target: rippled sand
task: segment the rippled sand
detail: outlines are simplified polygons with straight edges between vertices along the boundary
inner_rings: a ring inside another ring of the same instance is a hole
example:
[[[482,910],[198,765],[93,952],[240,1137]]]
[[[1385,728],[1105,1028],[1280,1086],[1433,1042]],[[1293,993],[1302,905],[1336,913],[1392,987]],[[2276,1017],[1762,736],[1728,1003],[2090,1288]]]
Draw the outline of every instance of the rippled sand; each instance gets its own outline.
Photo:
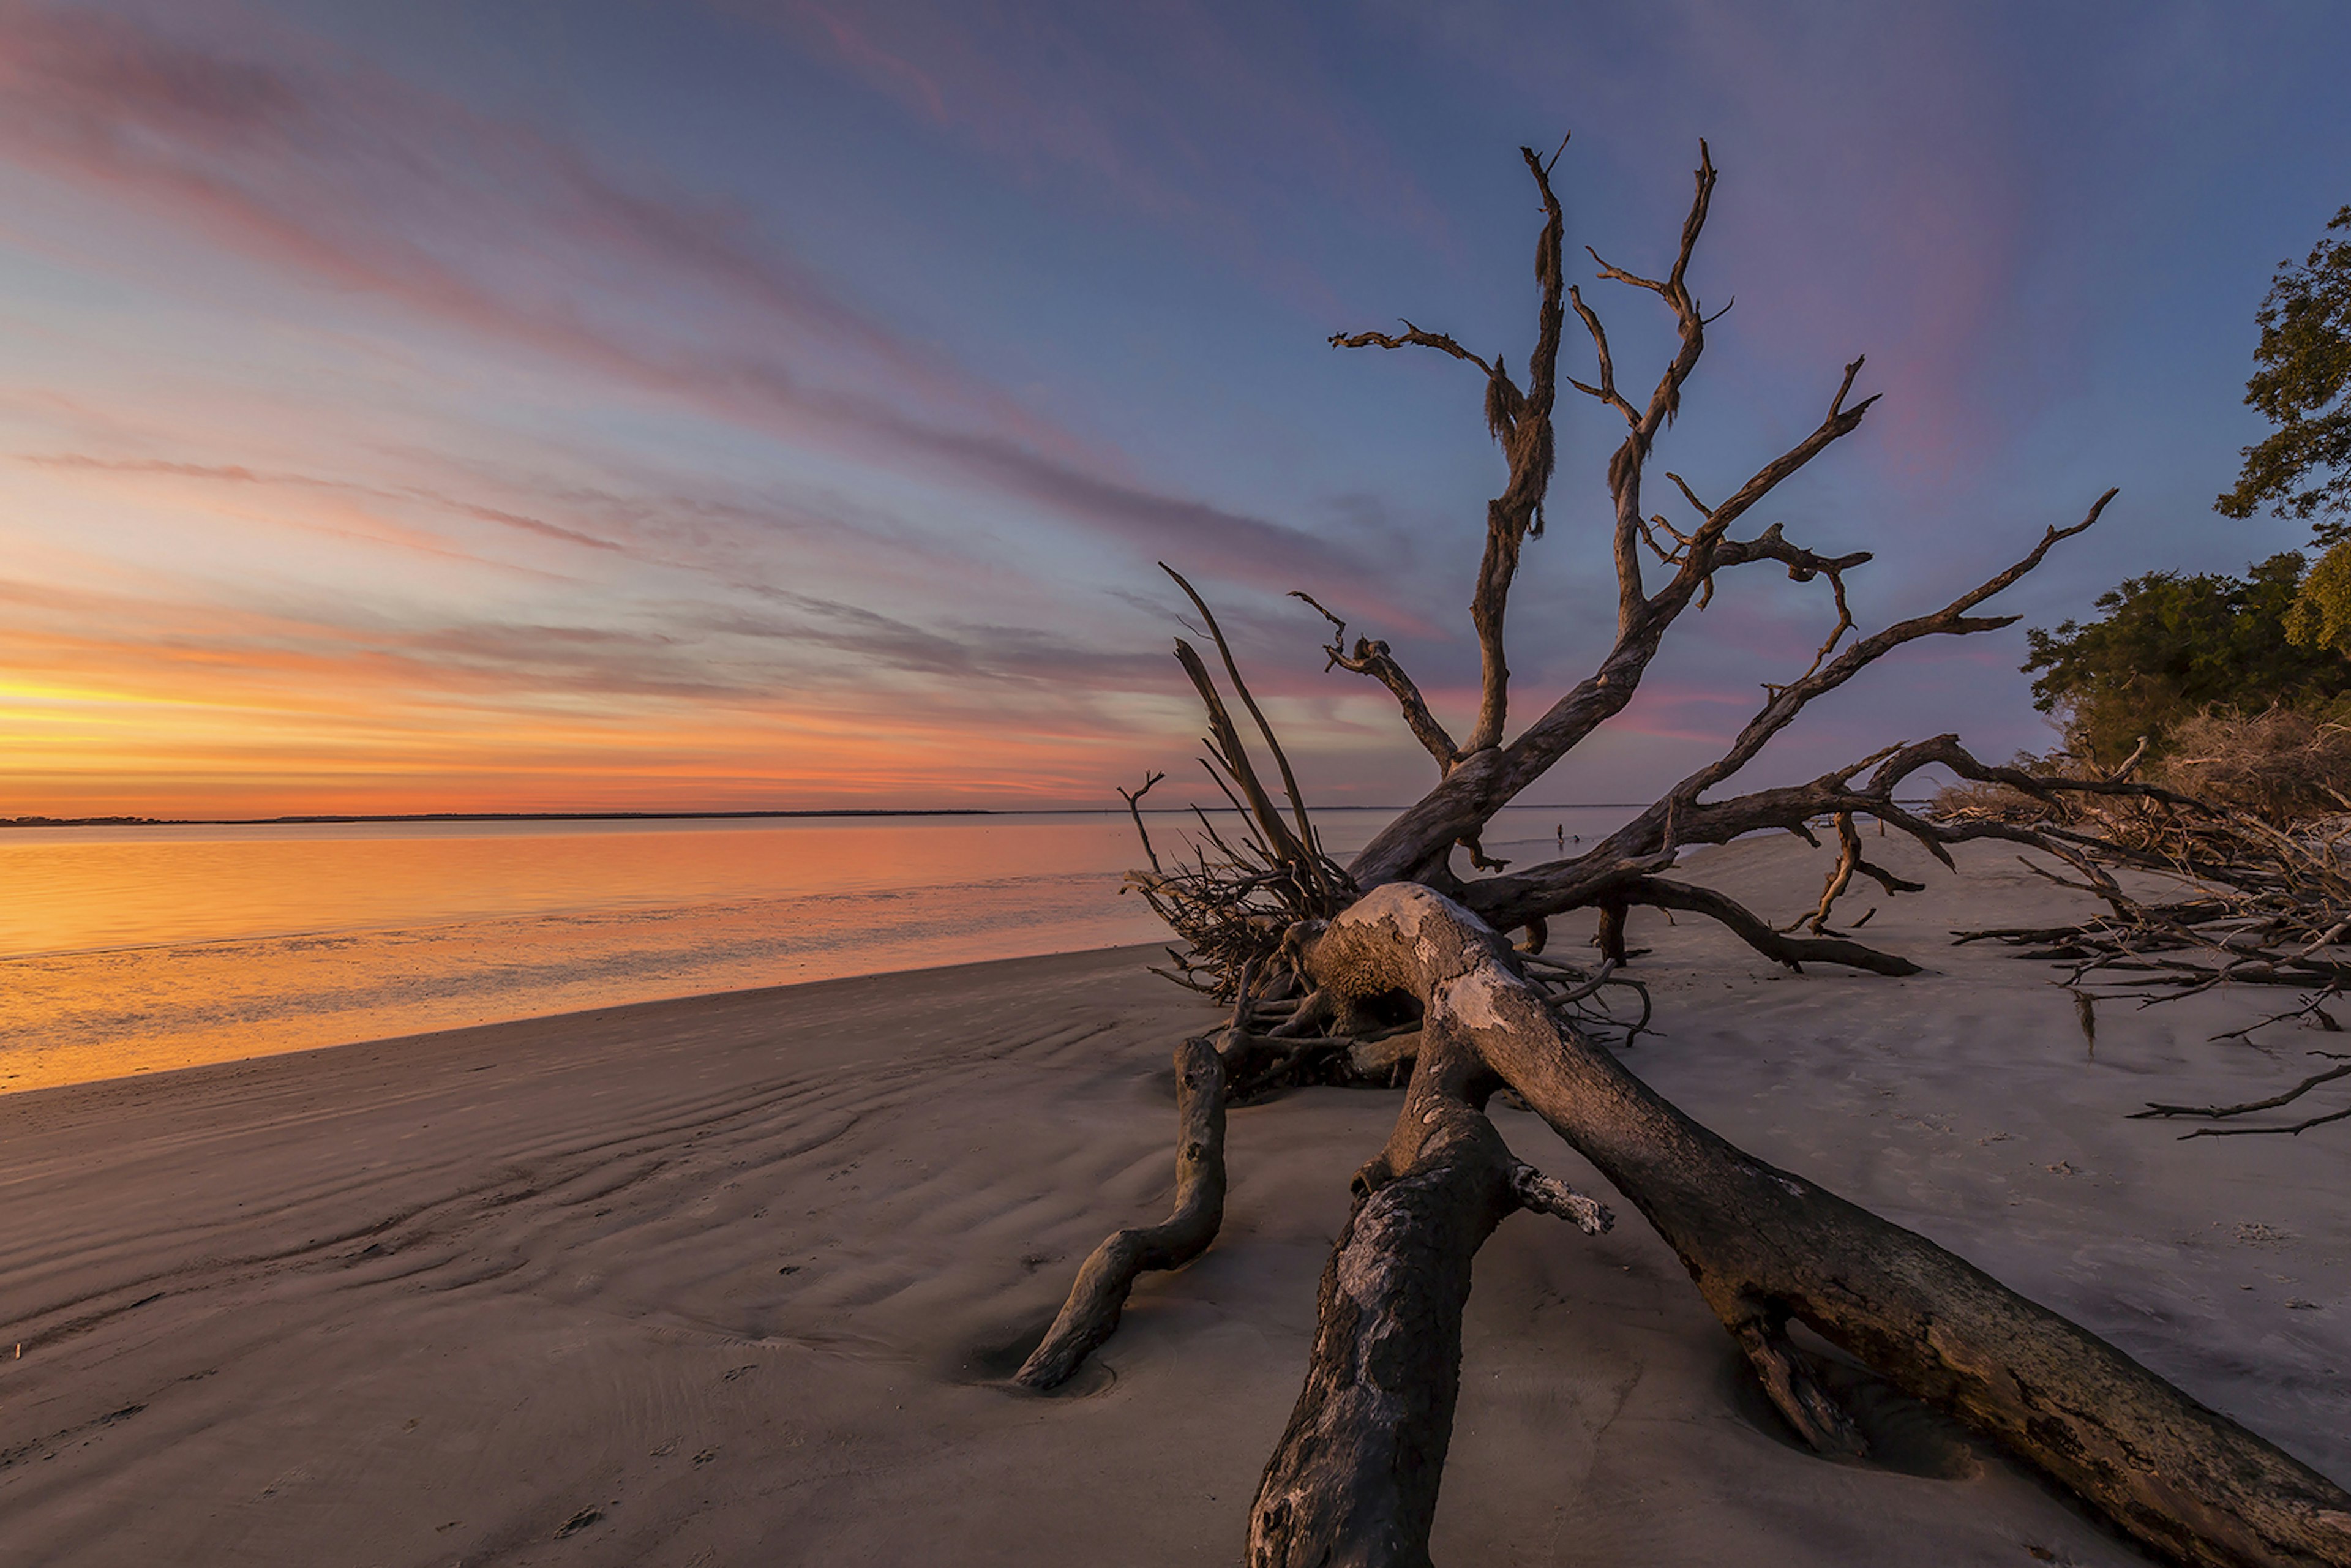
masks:
[[[1249,1496],[1298,1389],[1317,1278],[1354,1167],[1384,1137],[1393,1096],[1318,1090],[1234,1113],[1227,1231],[1205,1260],[1142,1286],[1122,1330],[1071,1397],[1018,1398],[995,1383],[1052,1311],[1078,1259],[1109,1228],[1162,1209],[1172,1176],[1168,1048],[1206,1019],[1127,949],[656,1004],[0,1097],[0,1563],[1226,1563],[1238,1558]],[[1891,905],[1868,929],[1936,971],[1911,980],[1776,972],[1707,930],[1635,916],[1666,1030],[1628,1062],[1728,1136],[1959,1249],[2338,1478],[2351,1477],[2351,1222],[2339,1201],[2345,1138],[2173,1140],[2171,1130],[2120,1115],[2150,1096],[2263,1093],[2301,1075],[2309,1037],[2284,1035],[2272,1055],[2203,1043],[2232,1000],[2104,1017],[2094,1059],[2046,970],[1940,938],[1944,926],[2045,911],[2047,891],[1991,854],[1955,894]],[[1727,1341],[1666,1249],[1624,1207],[1624,1223],[1596,1240],[1524,1215],[1508,1221],[1478,1261],[1459,1421],[1436,1546],[1451,1563],[2126,1563],[2141,1560],[2042,1487],[1916,1411],[1892,1410],[1908,1473],[1826,1466],[1792,1448],[1742,1384]],[[1790,915],[1816,890],[1819,862],[1779,841],[1721,852],[1716,874]],[[1520,1154],[1605,1196],[1604,1184],[1527,1117],[1501,1118]]]

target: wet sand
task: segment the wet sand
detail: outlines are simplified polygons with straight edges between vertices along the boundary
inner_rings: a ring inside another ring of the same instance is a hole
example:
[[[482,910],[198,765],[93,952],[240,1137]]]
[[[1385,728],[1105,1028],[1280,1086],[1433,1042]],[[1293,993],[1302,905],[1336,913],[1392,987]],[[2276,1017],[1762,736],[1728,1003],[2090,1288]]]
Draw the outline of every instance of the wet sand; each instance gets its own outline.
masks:
[[[1125,949],[737,993],[0,1096],[0,1563],[1224,1563],[1238,1560],[1249,1494],[1299,1386],[1318,1277],[1355,1166],[1383,1139],[1394,1096],[1312,1090],[1233,1113],[1227,1228],[1203,1261],[1141,1286],[1119,1334],[1063,1397],[1017,1397],[998,1382],[1054,1309],[1078,1260],[1111,1228],[1161,1213],[1172,1181],[1170,1047],[1209,1019]],[[2083,1322],[2322,1470],[2351,1480],[2351,1124],[2289,1138],[2175,1139],[2179,1128],[2123,1119],[2145,1099],[2248,1099],[2299,1080],[2327,1036],[2281,1030],[2266,1051],[2204,1038],[2276,1004],[2277,991],[2103,1012],[2094,1057],[2048,967],[1947,939],[1949,926],[2051,919],[2065,897],[1991,852],[1955,881],[1886,841],[1886,859],[1935,889],[1886,906],[1864,933],[1929,966],[1914,979],[1777,970],[1709,927],[1635,912],[1663,1030],[1627,1063],[1727,1137],[1928,1235]],[[1468,1563],[2110,1564],[2143,1560],[2058,1495],[1920,1411],[1887,1409],[1898,1469],[1833,1467],[1796,1450],[1742,1381],[1731,1348],[1670,1254],[1625,1206],[1617,1230],[1595,1240],[1529,1215],[1510,1219],[1479,1259],[1457,1434],[1435,1542],[1439,1561]],[[1715,851],[1708,876],[1783,920],[1811,903],[1824,862],[1788,840]],[[1606,1198],[1607,1186],[1530,1117],[1499,1114],[1520,1155]]]

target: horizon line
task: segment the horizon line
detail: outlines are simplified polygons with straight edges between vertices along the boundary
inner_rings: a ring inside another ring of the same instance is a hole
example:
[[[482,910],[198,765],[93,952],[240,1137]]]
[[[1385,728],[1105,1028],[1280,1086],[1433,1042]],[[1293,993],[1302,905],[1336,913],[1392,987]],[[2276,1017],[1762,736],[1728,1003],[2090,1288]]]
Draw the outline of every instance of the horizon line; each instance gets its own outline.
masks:
[[[467,811],[391,813],[308,813],[247,818],[179,818],[123,814],[76,817],[31,814],[0,818],[0,828],[120,826],[259,826],[431,822],[679,821],[893,817],[1065,815],[1079,814],[1126,815],[1127,807],[955,808],[951,807],[866,808],[831,808],[705,810]],[[1655,801],[1634,802],[1567,802],[1513,804],[1503,810],[1548,810],[1645,809]],[[1340,804],[1310,809],[1317,812],[1405,810],[1406,805]],[[1196,808],[1187,806],[1141,808],[1147,815],[1188,814]],[[1232,806],[1202,807],[1196,809],[1233,814]]]

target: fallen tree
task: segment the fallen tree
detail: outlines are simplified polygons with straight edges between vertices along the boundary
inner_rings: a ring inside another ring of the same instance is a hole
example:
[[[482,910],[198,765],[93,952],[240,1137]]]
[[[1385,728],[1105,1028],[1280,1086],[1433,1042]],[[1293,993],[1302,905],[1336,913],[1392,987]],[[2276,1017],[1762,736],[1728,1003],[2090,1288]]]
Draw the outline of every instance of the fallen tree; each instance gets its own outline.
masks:
[[[1687,281],[1717,178],[1702,143],[1693,200],[1669,267],[1653,278],[1594,259],[1600,277],[1656,296],[1671,315],[1679,346],[1642,402],[1620,390],[1604,325],[1562,274],[1563,218],[1545,160],[1520,150],[1541,206],[1536,332],[1523,382],[1446,335],[1418,329],[1334,336],[1338,347],[1432,350],[1477,371],[1508,479],[1489,507],[1471,611],[1482,662],[1478,711],[1458,740],[1384,643],[1358,636],[1330,609],[1329,664],[1379,681],[1439,773],[1437,784],[1343,867],[1325,852],[1290,764],[1207,603],[1178,576],[1278,783],[1270,785],[1206,657],[1183,639],[1176,649],[1207,710],[1211,768],[1243,824],[1229,836],[1203,814],[1188,858],[1162,859],[1147,834],[1136,884],[1182,939],[1170,977],[1232,1005],[1228,1028],[1178,1050],[1181,1139],[1176,1210],[1164,1225],[1116,1233],[1088,1260],[1058,1322],[1016,1379],[1034,1390],[1053,1387],[1109,1335],[1137,1272],[1181,1264],[1212,1242],[1224,1194],[1223,1109],[1231,1100],[1300,1082],[1403,1085],[1405,1102],[1388,1142],[1354,1176],[1354,1207],[1324,1272],[1307,1381],[1255,1498],[1248,1536],[1252,1564],[1424,1564],[1459,1384],[1461,1320],[1476,1251],[1505,1215],[1525,1207],[1604,1229],[1607,1211],[1513,1157],[1485,1109],[1495,1094],[1513,1093],[1584,1155],[1672,1246],[1792,1430],[1825,1457],[1862,1458],[1868,1441],[1791,1324],[1801,1322],[1909,1395],[1947,1410],[2040,1469],[2150,1549],[2188,1563],[2351,1564],[2351,1494],[2074,1325],[1925,1239],[1729,1145],[1622,1067],[1600,1038],[1646,1023],[1646,999],[1622,971],[1634,910],[1685,911],[1716,920],[1775,961],[1910,973],[1910,962],[1830,929],[1834,901],[1855,877],[1916,889],[1865,858],[1855,821],[1873,818],[1947,862],[1955,842],[2000,839],[2053,853],[2095,886],[2115,886],[2097,849],[2064,829],[1994,815],[1929,817],[1896,800],[1896,789],[1928,767],[2041,800],[2125,799],[2191,812],[2196,803],[2121,775],[2053,779],[1980,763],[1951,735],[1890,747],[1803,784],[1714,797],[1808,706],[1904,644],[2011,624],[1975,611],[2097,519],[2114,493],[1940,609],[1861,635],[1844,580],[1870,552],[1823,553],[1742,521],[1783,482],[1859,426],[1875,399],[1850,401],[1863,361],[1848,363],[1815,428],[1717,503],[1667,474],[1691,517],[1681,526],[1645,508],[1647,465],[1703,354],[1708,321]],[[1766,562],[1830,588],[1835,623],[1807,668],[1777,685],[1724,751],[1589,850],[1514,872],[1487,856],[1479,835],[1491,817],[1626,706],[1673,624],[1736,570]],[[1626,427],[1605,474],[1617,601],[1614,641],[1593,672],[1511,736],[1505,618],[1521,550],[1545,526],[1562,341],[1571,309],[1591,337],[1593,379],[1564,381]],[[1836,825],[1837,865],[1802,936],[1671,873],[1678,851],[1771,828],[1808,837],[1824,817]],[[1600,955],[1587,966],[1542,953],[1552,921],[1573,910],[1597,911]],[[1464,880],[1452,868],[1457,848],[1489,875]]]

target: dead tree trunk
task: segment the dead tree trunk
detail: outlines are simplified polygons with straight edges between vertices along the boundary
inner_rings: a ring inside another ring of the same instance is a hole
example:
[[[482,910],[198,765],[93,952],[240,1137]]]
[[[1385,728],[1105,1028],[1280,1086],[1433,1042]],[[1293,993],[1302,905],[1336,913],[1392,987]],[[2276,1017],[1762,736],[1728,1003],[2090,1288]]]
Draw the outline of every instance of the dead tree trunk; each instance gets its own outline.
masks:
[[[1356,1176],[1356,1200],[1321,1281],[1315,1339],[1304,1388],[1265,1474],[1250,1521],[1249,1560],[1254,1568],[1315,1568],[1332,1563],[1424,1563],[1458,1395],[1463,1314],[1475,1252],[1512,1207],[1509,1152],[1460,1080],[1473,1059],[1424,1049],[1406,1104],[1386,1154]]]
[[[1815,428],[1712,505],[1669,472],[1687,522],[1646,509],[1643,479],[1703,353],[1708,321],[1687,281],[1717,176],[1702,143],[1692,203],[1668,269],[1654,279],[1594,259],[1600,277],[1656,296],[1671,314],[1679,344],[1644,402],[1621,392],[1605,327],[1563,276],[1563,215],[1544,159],[1520,149],[1541,207],[1535,333],[1522,389],[1504,366],[1426,329],[1333,336],[1334,346],[1434,349],[1483,375],[1485,420],[1509,466],[1491,502],[1469,611],[1481,665],[1478,710],[1458,743],[1385,643],[1356,638],[1330,609],[1329,664],[1379,681],[1440,779],[1343,869],[1325,858],[1290,765],[1205,600],[1178,577],[1270,757],[1290,810],[1278,806],[1203,658],[1181,641],[1176,653],[1207,709],[1211,774],[1241,819],[1235,843],[1203,814],[1191,861],[1161,859],[1132,879],[1185,941],[1173,978],[1234,1003],[1235,1023],[1188,1075],[1176,1218],[1166,1226],[1113,1236],[1091,1260],[1023,1382],[1050,1385],[1108,1334],[1136,1270],[1192,1256],[1216,1228],[1204,1119],[1227,1093],[1301,1082],[1411,1080],[1388,1145],[1356,1176],[1354,1209],[1324,1272],[1308,1377],[1251,1511],[1252,1564],[1424,1564],[1458,1387],[1461,1320],[1475,1252],[1513,1207],[1604,1224],[1597,1207],[1513,1161],[1484,1108],[1491,1093],[1512,1091],[1607,1176],[1670,1244],[1791,1426],[1823,1455],[1858,1456],[1866,1440],[1788,1330],[1796,1322],[2032,1463],[2150,1549],[2188,1563],[2269,1568],[2351,1564],[2351,1495],[2064,1318],[2016,1294],[1941,1248],[1729,1145],[1641,1083],[1570,1019],[1623,977],[1628,911],[1649,906],[1704,915],[1790,968],[1818,961],[1900,976],[1917,966],[1827,930],[1834,904],[1857,873],[1896,894],[1918,889],[1863,859],[1856,821],[1874,817],[1949,863],[1949,844],[1993,837],[2053,855],[2126,919],[2140,914],[2106,867],[2167,865],[2165,853],[2063,822],[1919,815],[1895,790],[1931,766],[2059,808],[2084,799],[2162,814],[2204,808],[2126,777],[2048,778],[1980,763],[1951,735],[1890,747],[1805,782],[1712,799],[1811,705],[1913,641],[1994,631],[2016,618],[1974,612],[2096,521],[2115,493],[1941,608],[1861,634],[1844,581],[1871,552],[1820,553],[1787,539],[1779,522],[1743,538],[1732,530],[1786,480],[1860,425],[1874,398],[1848,402],[1864,362],[1850,361]],[[1669,630],[1739,568],[1765,561],[1829,586],[1835,619],[1807,667],[1777,685],[1719,757],[1580,853],[1510,871],[1486,857],[1479,838],[1490,818],[1627,704]],[[1626,424],[1605,474],[1607,549],[1618,587],[1615,639],[1592,673],[1510,737],[1507,602],[1524,545],[1544,533],[1556,389],[1564,382]],[[1669,872],[1680,850],[1772,829],[1806,838],[1823,817],[1836,822],[1839,861],[1802,936]],[[1499,936],[1579,908],[1600,911],[1597,971],[1514,952]],[[1557,354],[1571,308],[1593,344],[1593,382],[1561,376]],[[2278,962],[2335,976],[2315,949],[2351,930],[2351,915]],[[1491,876],[1463,882],[1449,863],[1458,846]],[[1664,580],[1644,581],[1645,551]]]
[[[1324,1564],[1424,1564],[1459,1387],[1462,1320],[1474,1255],[1502,1218],[1521,1207],[1563,1218],[1593,1235],[1614,1224],[1606,1208],[1514,1159],[1483,1109],[1499,1081],[1447,1019],[1425,1043],[1387,1147],[1355,1175],[1353,1208],[1324,1272],[1318,1302],[1318,1327],[1304,1390],[1266,1472],[1252,1515],[1249,1551],[1251,1568],[1319,1568]]]
[[[1327,1271],[1313,1371],[1252,1516],[1252,1561],[1426,1562],[1427,1509],[1410,1511],[1419,1535],[1322,1560],[1259,1551],[1304,1520],[1357,1521],[1360,1465],[1301,1466],[1295,1458],[1303,1416],[1349,1408],[1320,1385],[1369,1363],[1368,1345],[1412,1345],[1415,1354],[1379,1385],[1375,1411],[1350,1410],[1349,1433],[1410,1416],[1412,1437],[1386,1437],[1378,1451],[1441,1457],[1458,1384],[1458,1322],[1473,1254],[1499,1219],[1504,1154],[1478,1101],[1444,1087],[1509,1085],[1632,1201],[1679,1255],[1704,1297],[1754,1364],[1782,1415],[1818,1450],[1857,1453],[1859,1435],[1784,1332],[1799,1320],[1914,1396],[1940,1406],[2046,1471],[2131,1535],[2168,1556],[2199,1565],[2324,1565],[2351,1563],[2351,1494],[2164,1381],[2097,1336],[2014,1292],[1933,1243],[1740,1151],[1687,1117],[1555,1019],[1498,936],[1458,905],[1425,887],[1397,883],[1374,891],[1312,940],[1304,968],[1322,988],[1350,996],[1410,992],[1428,1009],[1425,1032],[1449,1043],[1440,1062],[1425,1061],[1384,1159],[1426,1179],[1370,1228],[1364,1199]],[[1318,1427],[1312,1441],[1325,1454],[1347,1445]],[[1378,1515],[1379,1530],[1398,1529],[1402,1513]]]

